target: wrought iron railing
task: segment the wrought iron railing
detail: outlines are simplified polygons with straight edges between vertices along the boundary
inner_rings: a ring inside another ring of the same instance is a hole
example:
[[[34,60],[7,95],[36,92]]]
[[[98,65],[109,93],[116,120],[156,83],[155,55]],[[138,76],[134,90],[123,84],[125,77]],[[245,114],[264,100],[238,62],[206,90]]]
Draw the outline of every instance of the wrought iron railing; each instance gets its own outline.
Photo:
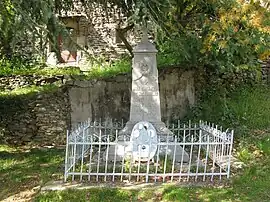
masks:
[[[219,179],[223,177],[229,178],[230,172],[230,165],[232,153],[233,141],[233,130],[222,131],[222,128],[206,122],[201,121],[197,124],[181,124],[178,120],[178,124],[172,124],[167,126],[173,134],[165,134],[165,141],[158,136],[157,147],[155,154],[152,158],[147,158],[135,157],[132,152],[128,149],[131,143],[129,136],[119,139],[119,133],[125,124],[93,122],[87,121],[72,131],[67,133],[64,181],[73,180],[102,182],[100,181],[121,182],[125,181],[148,182],[187,181],[191,180],[200,181]]]

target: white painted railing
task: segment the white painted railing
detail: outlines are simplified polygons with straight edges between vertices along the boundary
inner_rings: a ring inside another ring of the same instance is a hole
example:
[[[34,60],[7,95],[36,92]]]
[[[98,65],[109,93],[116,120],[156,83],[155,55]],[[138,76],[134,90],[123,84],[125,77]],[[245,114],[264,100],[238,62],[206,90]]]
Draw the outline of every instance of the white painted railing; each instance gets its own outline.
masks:
[[[125,136],[120,138],[119,132],[125,124],[93,122],[88,121],[79,125],[75,130],[67,133],[67,138],[64,180],[94,181],[97,182],[105,181],[116,182],[156,182],[191,181],[189,180],[200,181],[222,179],[223,176],[228,178],[230,174],[230,164],[232,152],[233,140],[233,131],[227,130],[224,133],[221,128],[202,121],[198,124],[181,124],[180,122],[167,126],[173,134],[164,134],[158,137],[157,149],[153,158],[145,160],[135,159],[132,152],[127,149],[130,145],[130,136]]]

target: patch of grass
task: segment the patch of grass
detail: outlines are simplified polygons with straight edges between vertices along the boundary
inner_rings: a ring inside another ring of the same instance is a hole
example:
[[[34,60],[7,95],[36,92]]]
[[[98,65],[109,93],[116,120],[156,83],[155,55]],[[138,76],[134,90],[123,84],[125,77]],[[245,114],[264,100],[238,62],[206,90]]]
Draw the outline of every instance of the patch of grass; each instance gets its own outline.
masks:
[[[113,201],[154,201],[189,202],[195,202],[222,201],[226,202],[237,201],[241,202],[252,201],[256,202],[259,201],[264,201],[266,202],[270,200],[269,188],[270,186],[270,177],[269,175],[270,169],[269,165],[270,161],[269,160],[264,160],[258,165],[254,165],[245,169],[241,175],[233,178],[231,185],[228,187],[213,187],[209,186],[199,187],[194,184],[194,186],[186,187],[174,185],[165,185],[161,187],[153,187],[137,190],[123,190],[115,188],[94,188],[83,190],[76,190],[54,191],[49,192],[38,195],[35,200],[38,201],[94,201],[98,202]],[[260,167],[264,164],[263,168]]]
[[[35,201],[43,202],[52,201],[72,201],[81,202],[88,201],[95,202],[116,201],[120,202],[135,201],[136,193],[137,191],[132,190],[134,191],[116,189],[112,188],[113,189],[107,188],[92,188],[94,189],[82,190],[71,190],[55,192],[50,192],[43,194],[45,195],[40,195],[36,197]]]
[[[51,92],[59,88],[59,85],[55,84],[45,84],[47,85],[38,86],[34,85],[20,88],[16,88],[12,90],[10,90],[0,91],[0,98],[16,96],[25,95],[27,95],[42,92]]]
[[[126,73],[131,71],[131,61],[128,59],[122,59],[109,63],[104,61],[92,62],[88,64],[89,71],[82,72],[79,67],[70,66],[66,67],[55,67],[53,66],[47,67],[44,65],[27,66],[22,64],[16,64],[19,66],[13,66],[5,64],[0,65],[0,76],[23,75],[37,75],[44,76],[59,75],[82,76],[86,79],[111,77],[122,73]]]
[[[81,75],[81,72],[79,68],[77,67],[53,67],[51,68],[47,68],[39,69],[33,74],[40,75]]]
[[[88,79],[106,78],[115,76],[119,74],[132,72],[131,71],[131,61],[126,59],[122,60],[116,60],[115,62],[111,63],[107,63],[102,64],[98,63],[95,63],[89,71],[84,73],[85,78]]]
[[[263,139],[259,140],[257,143],[258,147],[260,150],[261,151],[265,154],[270,156],[270,134],[267,136],[263,137]]]
[[[152,187],[144,189],[123,190],[115,188],[94,188],[83,190],[76,190],[54,191],[49,192],[38,195],[35,200],[38,201],[92,201],[100,202],[111,201],[154,201],[189,202],[187,201],[195,202],[222,201],[226,202],[237,201],[241,202],[252,201],[256,202],[259,201],[264,201],[266,202],[270,200],[269,188],[270,186],[270,178],[269,174],[270,170],[269,163],[270,163],[269,159],[264,159],[257,165],[253,165],[245,169],[243,173],[233,179],[231,185],[228,187],[213,187],[205,186],[199,187],[194,184],[194,186],[185,187],[174,185],[166,185],[159,187]]]
[[[15,58],[11,60],[5,58],[1,58],[3,59],[0,59],[0,76],[22,75],[73,75],[77,75],[81,74],[79,68],[75,67],[47,67],[45,64],[36,62],[25,61],[21,59]]]
[[[226,109],[231,112],[235,118],[234,122],[235,121],[238,126],[245,127],[253,130],[256,129],[261,129],[265,128],[270,127],[270,88],[267,86],[258,86],[251,88],[245,88],[241,89],[233,94],[231,98],[229,98],[225,104]]]
[[[27,69],[23,68],[17,69],[15,67],[13,74],[18,75],[22,74],[23,75],[33,74],[38,75],[68,75],[78,78],[76,79],[84,80],[99,79],[111,77],[118,75],[122,73],[127,73],[131,71],[131,66],[130,61],[126,60],[118,60],[113,63],[109,64],[109,63],[104,65],[96,63],[89,71],[85,72],[81,72],[78,67],[71,67],[61,68],[63,67],[55,68],[44,68],[42,69],[36,68]],[[60,84],[56,83],[39,86],[34,85],[25,87],[21,87],[11,90],[0,91],[0,97],[16,96],[21,95],[28,95],[40,92],[50,92],[58,88],[59,88]],[[4,74],[0,71],[0,76]],[[10,72],[5,72],[8,76]]]
[[[0,182],[1,186],[0,193],[0,201],[10,196],[20,192],[43,184],[49,181],[54,179],[56,180],[61,178],[63,170],[64,156],[64,150],[55,148],[51,149],[43,148],[42,149],[36,148],[31,149],[27,148],[15,148],[4,145],[0,145]]]
[[[10,68],[5,68],[1,69],[0,74],[0,76],[22,75],[38,75],[42,76],[57,75],[81,75],[81,72],[79,68],[77,67],[48,67],[44,68],[44,67],[35,66],[33,67],[23,67],[8,69]]]
[[[248,86],[240,87],[233,92],[227,95],[218,92],[208,95],[201,100],[198,105],[194,107],[192,113],[188,117],[188,118],[200,120],[204,120],[227,127],[232,128],[236,130],[235,134],[238,136],[243,136],[246,134],[252,134],[251,130],[264,130],[270,129],[270,88],[267,86],[258,85],[252,87]]]

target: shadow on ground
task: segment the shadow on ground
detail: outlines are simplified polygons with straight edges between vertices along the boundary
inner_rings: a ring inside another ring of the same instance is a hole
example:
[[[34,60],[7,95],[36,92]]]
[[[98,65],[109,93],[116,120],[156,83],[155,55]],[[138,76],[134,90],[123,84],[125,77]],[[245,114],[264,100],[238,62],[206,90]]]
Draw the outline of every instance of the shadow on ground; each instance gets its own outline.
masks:
[[[64,150],[52,148],[53,149],[41,148],[35,148],[33,149],[29,149],[19,150],[15,149],[11,150],[5,149],[0,149],[0,182],[1,186],[0,193],[0,201],[5,199],[13,195],[17,194],[26,190],[30,190],[36,187],[42,185],[48,181],[56,179],[60,179],[63,171],[64,155]]]

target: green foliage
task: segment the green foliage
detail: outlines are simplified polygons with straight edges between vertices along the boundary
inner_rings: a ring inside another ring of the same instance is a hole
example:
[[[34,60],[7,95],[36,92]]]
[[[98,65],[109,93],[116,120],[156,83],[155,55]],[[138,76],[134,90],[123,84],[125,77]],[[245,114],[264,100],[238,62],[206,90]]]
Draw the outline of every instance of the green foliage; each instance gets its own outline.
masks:
[[[158,37],[157,47],[159,51],[157,57],[157,62],[159,67],[165,66],[178,65],[184,67],[195,66],[199,66],[200,51],[201,43],[194,34],[195,33],[183,33],[182,35],[178,36],[172,36],[169,38],[165,37],[167,36],[162,36]]]
[[[270,12],[255,1],[249,3],[235,0],[225,1],[210,1],[202,3],[201,1],[187,1],[180,3],[174,3],[166,23],[169,34],[164,35],[162,30],[157,36],[157,43],[160,51],[158,59],[160,65],[166,65],[177,64],[183,66],[207,67],[221,74],[229,72],[239,71],[239,69],[254,69],[260,65],[260,60],[266,60],[270,55],[270,31],[269,27],[270,21]]]
[[[200,101],[197,106],[193,108],[191,115],[188,116],[196,119],[200,119],[205,120],[219,124],[223,126],[232,128],[236,130],[236,135],[239,136],[250,134],[250,131],[257,129],[261,129],[260,130],[269,128],[270,124],[270,91],[269,87],[265,86],[256,85],[252,87],[250,86],[245,86],[239,87],[233,91],[227,92],[227,93],[219,91],[214,92],[205,94]]]
[[[34,64],[30,62],[23,60],[22,59],[17,57],[13,57],[12,59],[8,59],[4,57],[2,58],[0,58],[0,75],[6,76],[10,75],[25,74],[33,73]]]
[[[107,62],[102,59],[92,61],[89,63],[88,64],[90,70],[89,71],[84,73],[86,78],[88,79],[92,79],[103,78],[112,77],[122,73],[126,73],[131,72],[131,63],[130,59],[125,58],[123,59],[116,60],[112,62]]]
[[[14,88],[16,89],[10,90],[0,91],[0,98],[11,97],[15,96],[28,95],[28,96],[32,94],[43,92],[51,92],[59,88],[60,87],[56,84],[49,84],[45,85],[39,86],[34,85],[26,87],[18,88]]]
[[[269,54],[270,30],[261,22],[266,15],[269,15],[269,11],[253,3],[244,4],[239,4],[236,2],[230,7],[225,7],[222,3],[215,14],[218,18],[218,20],[212,21],[206,20],[202,29],[207,30],[207,34],[203,38],[203,47],[200,52],[204,54],[203,61],[207,65],[218,67],[220,72],[231,71],[235,68],[240,67],[253,67],[258,65],[258,59],[266,59]]]
[[[247,163],[252,159],[252,155],[247,148],[244,148],[240,150],[237,154],[237,156],[239,160],[245,163]]]
[[[67,11],[74,8],[73,1],[71,0],[55,0],[51,1],[43,0],[36,1],[36,0],[23,1],[17,0],[1,0],[0,5],[0,58],[5,57],[12,60],[14,57],[18,57],[30,60],[34,60],[42,58],[46,52],[46,47],[49,40],[52,44],[53,51],[59,50],[56,38],[60,33],[65,31],[63,28],[56,15],[62,11]]]
[[[270,156],[270,137],[268,136],[265,137],[261,139],[257,142],[258,149],[264,153],[265,154],[269,156]]]

